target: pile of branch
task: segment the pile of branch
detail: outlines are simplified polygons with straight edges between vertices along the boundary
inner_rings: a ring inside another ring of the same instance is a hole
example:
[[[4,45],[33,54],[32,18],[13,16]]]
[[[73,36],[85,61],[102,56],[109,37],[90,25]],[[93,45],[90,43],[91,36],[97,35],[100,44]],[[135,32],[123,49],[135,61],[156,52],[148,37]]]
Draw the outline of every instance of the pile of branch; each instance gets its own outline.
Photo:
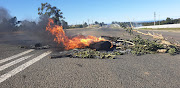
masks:
[[[144,33],[137,30],[133,30],[133,31],[143,35],[151,36],[155,39],[156,39],[164,40],[165,38],[161,35],[163,34],[154,33],[153,31],[153,34],[149,32],[148,33]]]
[[[104,59],[115,59],[117,55],[122,55],[128,53],[130,53],[130,50],[126,49],[128,50],[122,51],[118,50],[110,51],[106,52],[108,51],[98,51],[91,49],[87,48],[89,49],[73,49],[73,50],[58,52],[60,53],[52,55],[51,54],[50,59],[61,58],[65,57],[76,58],[85,58],[83,59],[89,58]]]
[[[160,53],[170,53],[171,55],[178,54],[180,50],[180,47],[174,44],[173,44],[166,40],[163,39],[165,39],[162,35],[158,36],[160,35],[154,33],[153,35],[149,33],[149,34],[146,35],[156,36],[154,37],[158,39],[152,41],[147,39],[143,39],[139,36],[137,36],[133,39],[129,40],[125,40],[118,37],[114,38],[116,37],[102,36],[106,38],[106,39],[110,39],[110,40],[112,43],[116,48],[116,50],[117,50],[121,49],[119,50],[131,49],[131,53],[137,55],[149,54]]]
[[[180,50],[180,47],[175,46],[175,45],[164,43],[160,43],[156,40],[152,41],[147,39],[143,39],[139,36],[137,36],[133,39],[129,40],[121,39],[120,37],[102,36],[104,38],[110,41],[104,41],[91,44],[90,46],[84,49],[74,49],[72,50],[59,52],[58,54],[53,55],[50,57],[51,59],[58,58],[68,57],[75,58],[88,58],[105,59],[115,59],[117,55],[122,55],[131,53],[137,55],[151,54],[158,53],[170,53],[171,55],[178,54]],[[114,47],[111,47],[112,46]]]
[[[116,49],[124,49],[126,47],[132,47],[136,45],[130,40],[121,39],[120,37],[116,37],[106,36],[102,36],[100,37],[107,39],[105,40],[109,40]]]
[[[151,36],[155,39],[157,39],[161,41],[160,44],[170,45],[174,45],[180,47],[180,45],[178,41],[174,40],[174,42],[169,42],[165,37],[164,38],[162,34],[154,33],[153,31],[153,34],[149,32],[148,33],[144,33],[137,30],[133,30],[133,31],[143,35]]]

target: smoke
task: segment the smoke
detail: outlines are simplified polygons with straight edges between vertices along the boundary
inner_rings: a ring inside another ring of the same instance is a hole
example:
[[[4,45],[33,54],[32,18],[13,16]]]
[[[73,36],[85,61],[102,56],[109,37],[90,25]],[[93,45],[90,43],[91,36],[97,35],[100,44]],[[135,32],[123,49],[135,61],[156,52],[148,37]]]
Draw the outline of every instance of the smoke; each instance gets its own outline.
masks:
[[[0,32],[3,32],[10,31],[10,29],[12,29],[10,24],[9,21],[11,17],[6,9],[2,7],[0,7]]]
[[[2,7],[0,7],[0,24],[3,20],[4,19],[10,19],[10,17],[11,17],[6,9]]]
[[[46,27],[48,23],[48,19],[49,17],[45,15],[43,15],[39,17],[39,19],[38,23],[31,21],[25,20],[21,22],[21,27],[20,25],[19,30],[24,32],[27,37],[37,43],[41,43],[56,46],[54,45],[58,45],[52,40],[54,40],[54,36],[52,36],[47,30],[46,32]]]
[[[0,43],[12,44],[19,45],[29,45],[37,43],[47,44],[50,45],[50,44],[57,45],[53,40],[54,38],[47,30],[46,32],[46,27],[48,22],[48,18],[50,17],[44,15],[39,17],[39,21],[38,22],[25,20],[19,21],[18,22],[16,17],[12,17],[5,8],[1,7],[0,8]]]

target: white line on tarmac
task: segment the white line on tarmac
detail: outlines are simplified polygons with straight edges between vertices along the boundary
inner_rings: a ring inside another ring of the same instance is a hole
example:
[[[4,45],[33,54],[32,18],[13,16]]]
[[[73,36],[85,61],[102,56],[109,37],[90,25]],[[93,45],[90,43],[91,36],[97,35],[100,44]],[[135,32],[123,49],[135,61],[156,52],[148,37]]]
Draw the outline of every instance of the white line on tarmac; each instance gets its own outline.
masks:
[[[0,66],[0,71],[1,71],[9,67],[22,61],[34,55],[30,55],[28,56],[22,57],[16,60],[6,64],[2,66]]]
[[[23,70],[31,65],[36,62],[40,60],[51,53],[51,51],[48,51],[42,54],[27,62],[21,65],[9,72],[5,74],[0,76],[0,83],[13,76]]]
[[[30,52],[34,51],[34,49],[30,49],[30,50],[25,51],[21,53],[17,54],[7,58],[0,60],[0,64],[10,60],[18,57],[26,54]]]

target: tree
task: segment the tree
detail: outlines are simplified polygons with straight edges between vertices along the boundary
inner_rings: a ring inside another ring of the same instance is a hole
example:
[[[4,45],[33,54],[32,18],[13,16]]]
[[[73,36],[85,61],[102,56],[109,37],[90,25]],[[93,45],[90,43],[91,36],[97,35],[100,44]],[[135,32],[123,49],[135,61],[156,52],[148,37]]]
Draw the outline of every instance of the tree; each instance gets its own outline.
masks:
[[[114,20],[112,23],[113,24],[115,24]]]
[[[173,19],[172,19],[168,17],[166,20],[166,23],[169,24],[173,24]]]
[[[102,21],[102,25],[105,25],[104,21],[103,23]]]
[[[102,27],[103,26],[102,23],[98,24]]]
[[[1,23],[0,24],[1,29],[0,27],[1,30],[2,28],[2,31],[14,31],[18,30],[18,25],[20,22],[19,20],[18,22],[16,17],[13,17],[8,19],[7,18],[3,18]]]
[[[62,20],[61,23],[62,21],[62,25],[64,29],[68,29],[68,23],[66,21]]]
[[[127,25],[124,23],[120,23],[120,26],[125,29],[126,27],[127,29]]]
[[[36,29],[37,26],[35,22],[26,20],[25,20],[23,21],[22,21],[20,26],[20,30],[31,30]],[[39,28],[38,27],[38,29],[39,29]]]
[[[17,21],[16,15],[15,17],[14,17],[10,19],[9,20],[10,25],[13,26],[17,26],[17,24],[18,24],[22,21]]]
[[[166,23],[168,24],[172,21],[171,20],[168,16],[166,19]]]
[[[96,20],[95,23],[96,25],[99,24]]]
[[[86,22],[83,24],[83,27],[87,27],[88,26]]]
[[[48,3],[41,3],[41,7],[38,8],[38,15],[42,16],[40,15],[46,15],[53,19],[55,24],[60,25],[62,25],[61,20],[62,20],[65,18],[61,15],[63,14],[60,9],[59,9],[54,6],[52,6]]]

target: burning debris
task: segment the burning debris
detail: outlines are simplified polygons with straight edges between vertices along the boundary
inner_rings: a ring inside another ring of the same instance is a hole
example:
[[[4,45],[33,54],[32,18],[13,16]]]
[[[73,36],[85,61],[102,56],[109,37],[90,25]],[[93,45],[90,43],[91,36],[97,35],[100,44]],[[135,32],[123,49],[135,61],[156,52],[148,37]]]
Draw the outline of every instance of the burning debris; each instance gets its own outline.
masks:
[[[46,28],[46,30],[50,32],[51,34],[55,36],[54,41],[58,43],[59,44],[63,44],[66,50],[68,50],[78,48],[84,48],[90,45],[91,43],[96,42],[105,41],[105,39],[101,38],[102,37],[98,38],[94,36],[88,36],[86,37],[82,35],[75,36],[77,37],[70,38],[67,36],[66,35],[62,27],[63,26],[55,25],[54,26],[54,21],[51,19],[49,19],[49,22]]]
[[[61,55],[57,56],[59,55],[52,56],[51,58],[62,57],[66,57],[85,58],[102,58],[100,59],[109,58],[115,58],[116,55],[121,55],[125,54],[130,53],[137,55],[150,54],[162,52],[160,53],[169,53],[173,55],[176,54],[178,54],[180,50],[180,47],[170,43],[169,45],[167,40],[165,44],[164,41],[165,41],[163,36],[162,35],[154,34],[149,34],[151,33],[146,34],[138,31],[137,32],[142,34],[151,36],[157,40],[152,41],[147,39],[143,39],[139,36],[137,36],[133,39],[129,40],[122,39],[119,37],[102,36],[99,38],[92,36],[87,36],[87,37],[80,35],[82,36],[77,36],[72,38],[68,38],[63,30],[61,26],[56,26],[58,25],[50,26],[53,24],[53,20],[50,19],[49,21],[50,21],[46,29],[47,30],[51,32],[52,34],[56,36],[57,37],[53,40],[59,43],[57,44],[63,43],[65,47],[66,50],[69,50],[68,53]],[[160,42],[158,41],[159,39],[160,41]]]
[[[172,55],[178,54],[180,51],[180,47],[172,45],[162,44],[157,42],[159,41],[155,40],[153,41],[147,39],[143,39],[139,36],[136,36],[134,39],[130,40],[125,40],[119,38],[119,37],[101,36],[109,41],[103,41],[90,44],[90,46],[83,49],[75,49],[67,51],[60,52],[60,53],[56,55],[52,55],[51,57],[52,59],[55,58],[67,57],[76,58],[91,58],[108,59],[115,59],[117,55],[122,55],[131,53],[137,55],[151,54],[158,53],[168,53]]]

